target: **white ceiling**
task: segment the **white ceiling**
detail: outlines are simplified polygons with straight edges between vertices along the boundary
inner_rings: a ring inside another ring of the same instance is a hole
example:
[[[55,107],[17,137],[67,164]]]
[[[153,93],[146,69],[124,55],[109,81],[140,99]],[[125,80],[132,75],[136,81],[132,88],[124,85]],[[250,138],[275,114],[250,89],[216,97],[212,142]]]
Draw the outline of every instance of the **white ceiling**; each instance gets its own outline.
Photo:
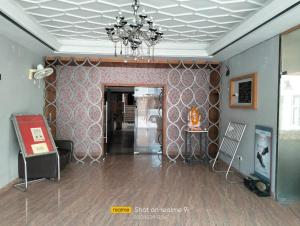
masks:
[[[165,0],[161,1],[155,0],[142,0],[140,10],[145,9],[147,14],[153,17],[156,23],[162,26],[165,36],[166,41],[192,42],[203,43],[212,42],[222,37],[247,18],[266,4],[267,0],[253,0],[249,1],[239,0]],[[115,23],[115,18],[120,10],[126,18],[132,19],[133,17],[131,5],[133,0],[103,0],[99,1],[87,0],[15,0],[21,7],[28,14],[44,28],[59,39],[97,40],[106,38],[105,26]]]
[[[266,21],[297,2],[296,0],[176,0],[142,0],[141,4],[148,14],[153,17],[156,23],[163,27],[165,37],[158,46],[155,55],[174,57],[208,57],[215,52]],[[116,15],[120,10],[127,19],[132,17],[131,0],[7,0],[0,0],[0,10],[29,31],[54,48],[57,54],[111,55],[113,54],[113,45],[106,37],[105,26],[113,22]],[[222,50],[222,58],[227,57],[266,39],[299,22],[299,18],[294,16],[287,21],[285,17],[286,28],[280,27],[272,27],[262,34],[256,33],[255,38],[241,45],[237,43],[226,49],[226,55]],[[229,48],[234,48],[232,52]]]

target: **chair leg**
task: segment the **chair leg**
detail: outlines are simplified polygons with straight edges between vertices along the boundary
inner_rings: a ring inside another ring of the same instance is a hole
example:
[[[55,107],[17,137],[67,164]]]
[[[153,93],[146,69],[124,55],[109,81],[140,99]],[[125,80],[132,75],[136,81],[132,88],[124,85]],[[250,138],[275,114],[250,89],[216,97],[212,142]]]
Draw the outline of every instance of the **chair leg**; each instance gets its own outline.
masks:
[[[60,179],[60,157],[58,152],[56,153],[57,157],[57,180],[59,183]]]

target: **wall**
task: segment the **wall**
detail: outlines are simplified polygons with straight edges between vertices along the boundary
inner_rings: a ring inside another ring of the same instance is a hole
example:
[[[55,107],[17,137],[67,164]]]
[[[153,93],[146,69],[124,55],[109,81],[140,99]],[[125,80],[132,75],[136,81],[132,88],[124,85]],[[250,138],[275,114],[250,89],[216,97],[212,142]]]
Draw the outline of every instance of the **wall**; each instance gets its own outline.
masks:
[[[297,43],[300,43],[300,29],[297,29],[297,30],[282,36],[282,42],[284,46],[282,46],[282,71],[287,71],[288,74],[300,74],[300,63],[299,65],[300,59],[300,53],[299,55],[300,49],[300,45]]]
[[[13,180],[18,177],[17,170],[17,156],[19,148],[10,118],[12,113],[42,113],[43,99],[43,87],[39,89],[37,85],[33,85],[33,82],[27,79],[28,71],[32,66],[42,62],[42,57],[19,45],[0,35],[0,71],[2,78],[0,81],[0,129],[1,133],[0,140],[0,151],[1,155],[0,162],[0,188],[4,186]]]
[[[217,91],[210,84],[210,64],[205,67],[184,68],[183,66],[174,68],[144,67],[127,67],[109,66],[105,67],[92,66],[88,67],[84,66],[63,66],[59,65],[55,66],[56,72],[56,80],[51,80],[47,86],[56,85],[56,92],[57,98],[52,101],[47,101],[46,112],[48,107],[55,104],[57,108],[56,126],[57,138],[74,140],[75,146],[75,159],[82,160],[89,158],[94,161],[99,160],[103,152],[103,84],[128,85],[154,84],[166,87],[167,102],[165,111],[166,115],[166,144],[164,152],[170,159],[176,159],[181,156],[184,149],[184,129],[187,123],[187,116],[188,108],[194,105],[197,105],[202,114],[202,120],[205,125],[218,128],[218,123],[214,124],[208,122],[208,110],[214,105],[216,109],[219,101],[210,104],[209,94],[212,90]],[[199,149],[198,142],[194,142],[194,150]],[[215,73],[217,77],[220,75]],[[217,141],[213,140],[212,143]]]
[[[222,98],[221,103],[221,137],[223,137],[229,121],[243,122],[247,124],[247,128],[245,132],[244,137],[240,145],[239,151],[239,155],[242,155],[242,160],[239,165],[237,158],[234,162],[234,167],[240,170],[243,174],[248,175],[254,172],[254,143],[255,125],[261,125],[273,128],[273,139],[272,162],[272,191],[274,191],[275,176],[276,154],[277,115],[278,85],[279,43],[279,37],[275,37],[251,48],[246,51],[231,58],[224,63],[230,67],[230,77],[222,76],[222,90],[221,94]],[[258,105],[257,110],[249,110],[233,109],[229,108],[228,97],[229,80],[234,77],[252,72],[258,72]]]

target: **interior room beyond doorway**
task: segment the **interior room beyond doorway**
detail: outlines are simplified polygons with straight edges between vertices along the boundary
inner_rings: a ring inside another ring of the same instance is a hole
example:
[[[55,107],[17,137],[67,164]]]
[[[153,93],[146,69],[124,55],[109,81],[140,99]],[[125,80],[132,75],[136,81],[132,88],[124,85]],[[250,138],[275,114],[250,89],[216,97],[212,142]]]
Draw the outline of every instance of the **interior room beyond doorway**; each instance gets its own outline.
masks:
[[[163,89],[159,87],[155,87],[111,86],[106,86],[104,96],[105,103],[104,106],[105,118],[104,122],[105,128],[105,151],[109,154],[162,154],[162,141],[163,131],[162,127],[163,123],[162,117],[163,109],[162,99],[163,93]]]

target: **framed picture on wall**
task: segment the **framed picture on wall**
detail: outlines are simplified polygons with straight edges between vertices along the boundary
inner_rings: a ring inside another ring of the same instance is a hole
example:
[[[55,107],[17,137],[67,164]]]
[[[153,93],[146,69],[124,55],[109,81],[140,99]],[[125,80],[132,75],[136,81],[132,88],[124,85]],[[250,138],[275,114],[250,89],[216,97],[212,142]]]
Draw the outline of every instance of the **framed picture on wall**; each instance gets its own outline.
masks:
[[[257,107],[257,74],[255,73],[251,73],[253,74],[249,74],[233,78],[230,81],[230,89],[229,104],[231,108],[241,108],[256,109]]]
[[[254,166],[254,174],[260,178],[270,182],[271,178],[272,152],[272,128],[257,125],[255,128],[255,145]]]

